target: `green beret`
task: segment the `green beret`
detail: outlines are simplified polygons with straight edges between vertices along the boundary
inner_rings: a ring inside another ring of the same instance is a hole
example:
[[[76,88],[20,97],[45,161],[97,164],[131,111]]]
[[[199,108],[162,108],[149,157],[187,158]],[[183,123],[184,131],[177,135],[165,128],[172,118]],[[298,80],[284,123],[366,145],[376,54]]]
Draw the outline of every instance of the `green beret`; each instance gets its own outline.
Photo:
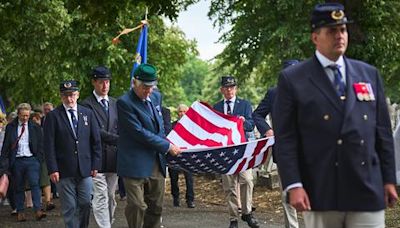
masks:
[[[157,72],[156,68],[152,65],[148,64],[141,64],[135,69],[134,74],[135,79],[142,81],[143,83],[144,84],[148,86],[153,86],[157,84]]]

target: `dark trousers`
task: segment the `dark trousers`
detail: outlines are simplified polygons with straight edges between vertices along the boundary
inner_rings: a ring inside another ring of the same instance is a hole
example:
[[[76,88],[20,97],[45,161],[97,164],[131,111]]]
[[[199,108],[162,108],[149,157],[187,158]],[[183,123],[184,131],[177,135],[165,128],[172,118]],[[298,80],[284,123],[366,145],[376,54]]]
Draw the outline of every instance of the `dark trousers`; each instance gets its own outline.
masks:
[[[58,194],[56,184],[54,184],[51,180],[51,190],[53,197],[54,198],[58,198]]]
[[[41,192],[39,184],[40,176],[40,163],[37,158],[32,156],[28,158],[25,157],[21,158],[16,158],[14,166],[14,171],[13,173],[16,193],[15,197],[17,212],[24,211],[25,193],[25,184],[27,179],[31,190],[34,210],[37,211],[41,209]]]
[[[12,175],[10,176],[9,177],[9,185],[7,193],[7,198],[9,202],[10,206],[12,210],[16,210],[15,193],[15,183],[14,176]]]
[[[186,188],[186,202],[193,202],[194,200],[193,180],[193,178],[192,173],[187,172],[179,170],[169,168],[169,172],[171,183],[171,193],[174,199],[177,200],[179,199],[179,184],[178,186],[179,173],[183,173],[185,178]]]
[[[126,192],[124,184],[123,179],[122,177],[118,177],[118,191],[121,198],[125,197],[126,196]]]
[[[86,228],[89,226],[89,222],[91,207],[91,199],[93,186],[92,177],[87,177],[83,178],[79,177],[75,178],[73,177],[69,177],[65,178],[61,178],[57,185],[58,190],[60,195],[61,209],[65,224],[65,228]]]

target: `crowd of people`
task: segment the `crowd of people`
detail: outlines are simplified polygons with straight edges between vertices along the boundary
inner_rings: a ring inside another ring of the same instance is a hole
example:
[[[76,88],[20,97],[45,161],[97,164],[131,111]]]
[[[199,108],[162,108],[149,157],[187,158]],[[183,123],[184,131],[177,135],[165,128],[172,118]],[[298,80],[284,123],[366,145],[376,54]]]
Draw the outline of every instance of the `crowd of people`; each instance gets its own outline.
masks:
[[[238,116],[242,121],[247,140],[253,140],[255,125],[262,137],[275,137],[273,156],[278,167],[282,185],[282,200],[285,210],[285,227],[299,227],[297,213],[302,212],[306,227],[385,227],[384,210],[386,206],[393,206],[397,200],[394,144],[389,116],[381,78],[376,68],[363,62],[348,58],[344,55],[348,44],[347,24],[352,23],[345,14],[343,5],[336,3],[323,3],[315,6],[311,19],[311,39],[316,49],[312,58],[302,61],[292,59],[285,61],[276,87],[269,89],[264,98],[253,113],[250,102],[237,96],[237,79],[230,75],[220,77],[220,91],[223,99],[214,104],[214,109],[224,114]],[[6,119],[0,119],[1,173],[7,173],[11,180],[7,198],[18,222],[26,221],[25,210],[26,205],[33,208],[37,220],[45,219],[47,211],[55,208],[52,198],[60,197],[62,215],[66,227],[88,227],[91,210],[99,227],[111,227],[115,219],[116,198],[115,194],[117,185],[122,199],[126,199],[125,217],[130,228],[160,228],[161,224],[167,169],[166,155],[176,156],[182,153],[182,149],[168,141],[165,136],[177,122],[171,123],[170,111],[162,105],[162,94],[157,88],[158,77],[156,67],[150,64],[141,64],[134,72],[131,89],[118,99],[108,96],[112,76],[111,71],[105,66],[94,67],[90,74],[93,93],[79,103],[79,83],[74,80],[62,81],[59,85],[61,105],[53,109],[52,103],[44,103],[41,110],[33,110],[27,102],[19,104],[15,113],[10,113]],[[253,228],[261,227],[254,213],[253,196],[253,171],[249,169],[241,173],[221,176],[229,218],[229,228],[237,228],[239,218]],[[186,204],[188,208],[196,208],[192,174],[184,170],[169,169],[173,206],[181,207],[178,183],[179,174],[183,172],[186,182]],[[181,103],[177,108],[179,120],[189,108]],[[272,116],[272,125],[266,122],[266,115]]]

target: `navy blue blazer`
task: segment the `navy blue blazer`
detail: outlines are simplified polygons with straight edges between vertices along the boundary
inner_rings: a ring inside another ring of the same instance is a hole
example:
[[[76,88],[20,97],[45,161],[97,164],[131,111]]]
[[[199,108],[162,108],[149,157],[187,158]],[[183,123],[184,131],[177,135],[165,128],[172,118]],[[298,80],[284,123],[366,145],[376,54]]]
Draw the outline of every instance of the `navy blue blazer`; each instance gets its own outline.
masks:
[[[98,123],[100,131],[100,135],[102,144],[102,163],[101,168],[98,172],[109,172],[116,173],[116,167],[117,159],[116,152],[117,154],[118,131],[118,120],[116,103],[116,99],[112,97],[109,97],[109,103],[108,116],[101,105],[97,100],[93,93],[80,104],[91,109]]]
[[[246,100],[236,97],[234,108],[232,114],[235,116],[243,116],[245,119],[244,124],[244,128],[245,132],[252,132],[254,129],[254,122],[252,118],[252,108],[250,102]],[[220,112],[224,113],[224,100],[220,101],[214,105],[214,109],[215,109]],[[246,137],[247,139],[247,135],[246,133]]]
[[[131,89],[117,100],[119,138],[118,142],[117,165],[117,172],[119,176],[134,178],[146,178],[151,176],[156,160],[158,160],[162,174],[166,176],[166,160],[165,156],[169,148],[170,143],[166,140],[164,130],[161,106],[161,95],[154,91],[150,96],[152,111],[154,115],[149,112],[144,103]]]
[[[301,182],[309,196],[312,210],[319,211],[333,210],[338,211],[377,211],[385,208],[384,195],[384,183],[395,183],[394,151],[391,124],[380,75],[376,68],[361,61],[345,58],[347,87],[345,102],[341,101],[337,95],[332,84],[320,63],[314,55],[314,57],[284,70],[280,74],[272,118],[275,136],[275,147],[278,166],[284,188],[293,183]],[[376,100],[372,101],[358,101],[352,85],[360,82],[370,83]]]
[[[8,169],[12,170],[13,164],[14,166],[17,150],[18,148],[13,146],[18,138],[18,118],[15,118],[12,122],[6,125],[5,134],[3,145],[1,151],[1,155],[2,159],[6,159],[7,162],[2,163],[5,167],[1,167],[4,169]],[[43,161],[43,135],[41,127],[29,120],[28,122],[29,138],[29,147],[31,152],[40,162]]]
[[[55,172],[59,172],[60,178],[73,177],[89,177],[92,170],[100,170],[101,166],[101,142],[98,124],[91,110],[78,104],[77,108],[78,116],[78,136],[76,139],[71,126],[67,114],[63,105],[58,106],[56,109],[47,114],[44,126],[44,142],[48,172],[50,174]]]
[[[273,103],[275,98],[276,92],[276,87],[273,87],[268,90],[263,99],[259,104],[252,114],[252,117],[254,121],[256,126],[262,137],[264,137],[265,133],[269,130],[271,129],[271,127],[265,120],[265,119],[267,115],[272,113],[273,107]]]

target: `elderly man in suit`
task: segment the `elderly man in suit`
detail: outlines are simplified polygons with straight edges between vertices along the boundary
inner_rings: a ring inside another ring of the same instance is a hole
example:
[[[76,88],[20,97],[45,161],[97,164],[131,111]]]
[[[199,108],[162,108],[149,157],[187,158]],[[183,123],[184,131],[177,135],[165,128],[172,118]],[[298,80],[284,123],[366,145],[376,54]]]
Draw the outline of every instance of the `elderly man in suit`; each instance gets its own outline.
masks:
[[[96,176],[98,171],[101,167],[101,145],[99,125],[92,111],[89,109],[78,104],[79,93],[78,82],[74,80],[60,82],[60,92],[62,104],[52,111],[47,114],[44,129],[47,166],[51,181],[57,184],[57,188],[60,194],[61,210],[64,218],[65,226],[69,228],[88,227],[90,214],[90,205],[92,190],[92,177]]]
[[[134,228],[160,228],[163,199],[165,188],[166,158],[166,154],[169,153],[174,156],[179,154],[182,150],[168,142],[165,137],[161,109],[161,94],[152,91],[157,83],[156,68],[149,64],[141,64],[134,72],[133,88],[117,100],[119,139],[118,143],[117,164],[117,172],[119,176],[123,177],[127,195],[127,205],[125,209],[125,214],[129,227]]]
[[[267,115],[272,115],[272,111],[276,93],[276,87],[273,87],[268,90],[263,99],[255,110],[252,114],[253,119],[258,130],[262,136],[266,137],[275,136],[272,127],[267,123],[266,119]],[[287,202],[287,196],[286,191],[282,191],[282,203],[284,211],[285,227],[288,228],[295,228],[299,227],[296,210]],[[283,61],[283,69],[296,64],[300,62],[295,59],[291,59]],[[274,163],[275,161],[275,154],[273,154]]]
[[[252,213],[252,207],[253,181],[252,168],[238,174],[228,175],[222,175],[223,188],[226,194],[226,199],[230,216],[230,224],[229,228],[238,228],[238,222],[239,212],[238,197],[239,197],[242,208],[242,220],[247,222],[248,225],[253,228],[257,228],[260,226]],[[232,76],[223,76],[221,79],[221,85],[220,90],[224,98],[213,106],[216,110],[225,114],[238,116],[244,120],[244,129],[246,133],[246,138],[253,133],[254,125],[252,118],[252,110],[250,102],[236,97],[237,87],[236,79]],[[241,196],[238,196],[238,187],[239,189],[239,195]]]
[[[25,102],[18,105],[17,111],[18,117],[6,126],[5,136],[1,152],[2,159],[8,159],[8,164],[4,163],[11,171],[14,183],[15,191],[15,197],[17,213],[17,221],[21,222],[26,221],[24,210],[25,194],[25,183],[28,182],[31,189],[33,203],[36,219],[40,220],[47,215],[41,211],[41,192],[39,184],[40,174],[40,163],[43,159],[43,135],[41,127],[30,120],[31,106]]]
[[[116,99],[108,95],[110,87],[111,73],[107,67],[101,66],[97,66],[90,72],[92,86],[94,87],[93,93],[82,102],[81,104],[91,109],[99,125],[102,144],[102,165],[98,173],[93,179],[93,198],[92,203],[93,213],[98,226],[103,228],[111,228],[114,218],[114,214],[116,206],[115,195],[115,191],[118,178],[116,172],[116,159],[118,136],[117,124],[118,122],[117,114]]]
[[[343,5],[336,3],[317,4],[313,11],[311,21],[311,38],[316,48],[315,55],[309,59],[284,70],[280,73],[275,104],[273,111],[273,122],[276,142],[275,144],[278,166],[284,188],[288,190],[290,203],[299,211],[304,211],[305,227],[385,227],[384,210],[386,205],[393,206],[398,198],[395,189],[395,171],[393,141],[390,121],[381,78],[377,69],[366,63],[348,58],[344,56],[348,42],[348,36],[346,24],[350,23],[345,14]]]

